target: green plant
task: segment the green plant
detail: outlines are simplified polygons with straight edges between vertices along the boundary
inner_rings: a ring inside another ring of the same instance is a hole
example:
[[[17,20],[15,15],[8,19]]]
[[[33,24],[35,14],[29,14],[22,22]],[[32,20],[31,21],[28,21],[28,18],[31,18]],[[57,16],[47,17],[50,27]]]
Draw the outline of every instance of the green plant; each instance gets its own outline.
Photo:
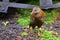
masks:
[[[46,24],[51,23],[53,21],[57,14],[55,10],[49,10],[44,12],[46,13],[45,22]]]
[[[59,40],[60,38],[52,35],[53,31],[49,31],[45,30],[42,34],[41,32],[41,40]]]
[[[19,8],[21,9],[17,9],[22,16],[25,17],[29,16],[30,15],[30,11],[32,10],[27,9],[23,9]]]
[[[21,32],[19,35],[23,37],[28,35],[29,34],[25,32]]]
[[[41,39],[39,40],[59,40],[60,38],[56,36],[53,35],[53,33],[54,31],[43,30],[45,29],[43,28],[40,29],[41,33],[40,31],[41,37]]]
[[[24,18],[22,17],[23,18],[19,18],[18,17],[17,22],[23,26],[26,25],[28,25],[30,20],[30,17],[29,16]]]

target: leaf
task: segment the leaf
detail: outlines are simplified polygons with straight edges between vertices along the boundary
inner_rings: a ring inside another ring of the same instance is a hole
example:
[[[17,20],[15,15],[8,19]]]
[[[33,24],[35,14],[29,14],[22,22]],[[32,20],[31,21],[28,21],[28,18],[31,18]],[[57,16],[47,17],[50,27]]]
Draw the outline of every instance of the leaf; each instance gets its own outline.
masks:
[[[5,21],[7,22],[2,22],[2,24],[6,26],[9,22],[10,21]]]
[[[23,36],[23,37],[28,35],[29,34],[25,32],[21,32],[20,35]]]

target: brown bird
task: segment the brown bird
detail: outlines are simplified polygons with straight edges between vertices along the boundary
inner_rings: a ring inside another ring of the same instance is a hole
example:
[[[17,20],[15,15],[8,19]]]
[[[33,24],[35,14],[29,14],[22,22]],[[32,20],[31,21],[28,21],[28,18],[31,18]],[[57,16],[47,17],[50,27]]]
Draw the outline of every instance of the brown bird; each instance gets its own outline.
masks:
[[[40,36],[40,28],[44,22],[45,14],[40,8],[41,7],[35,6],[37,7],[34,7],[30,15],[30,21],[29,28],[30,32],[28,33],[31,33],[31,28],[34,29],[37,25],[38,29],[38,36]]]

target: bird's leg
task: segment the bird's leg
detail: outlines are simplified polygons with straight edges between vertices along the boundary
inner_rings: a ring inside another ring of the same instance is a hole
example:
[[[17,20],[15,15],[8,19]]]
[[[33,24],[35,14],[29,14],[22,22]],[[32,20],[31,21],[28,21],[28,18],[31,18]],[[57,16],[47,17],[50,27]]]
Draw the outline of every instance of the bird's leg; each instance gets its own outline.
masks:
[[[38,37],[40,37],[40,28],[38,28]]]

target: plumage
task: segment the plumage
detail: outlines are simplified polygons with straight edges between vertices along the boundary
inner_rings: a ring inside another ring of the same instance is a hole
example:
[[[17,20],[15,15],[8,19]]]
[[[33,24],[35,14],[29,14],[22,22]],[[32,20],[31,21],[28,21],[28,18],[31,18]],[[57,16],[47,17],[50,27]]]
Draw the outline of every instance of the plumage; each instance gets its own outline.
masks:
[[[34,7],[30,15],[30,19],[29,30],[31,26],[33,29],[37,26],[38,28],[38,36],[40,36],[40,29],[39,29],[42,25],[44,23],[45,13],[40,9],[41,8],[37,6],[35,7]]]

